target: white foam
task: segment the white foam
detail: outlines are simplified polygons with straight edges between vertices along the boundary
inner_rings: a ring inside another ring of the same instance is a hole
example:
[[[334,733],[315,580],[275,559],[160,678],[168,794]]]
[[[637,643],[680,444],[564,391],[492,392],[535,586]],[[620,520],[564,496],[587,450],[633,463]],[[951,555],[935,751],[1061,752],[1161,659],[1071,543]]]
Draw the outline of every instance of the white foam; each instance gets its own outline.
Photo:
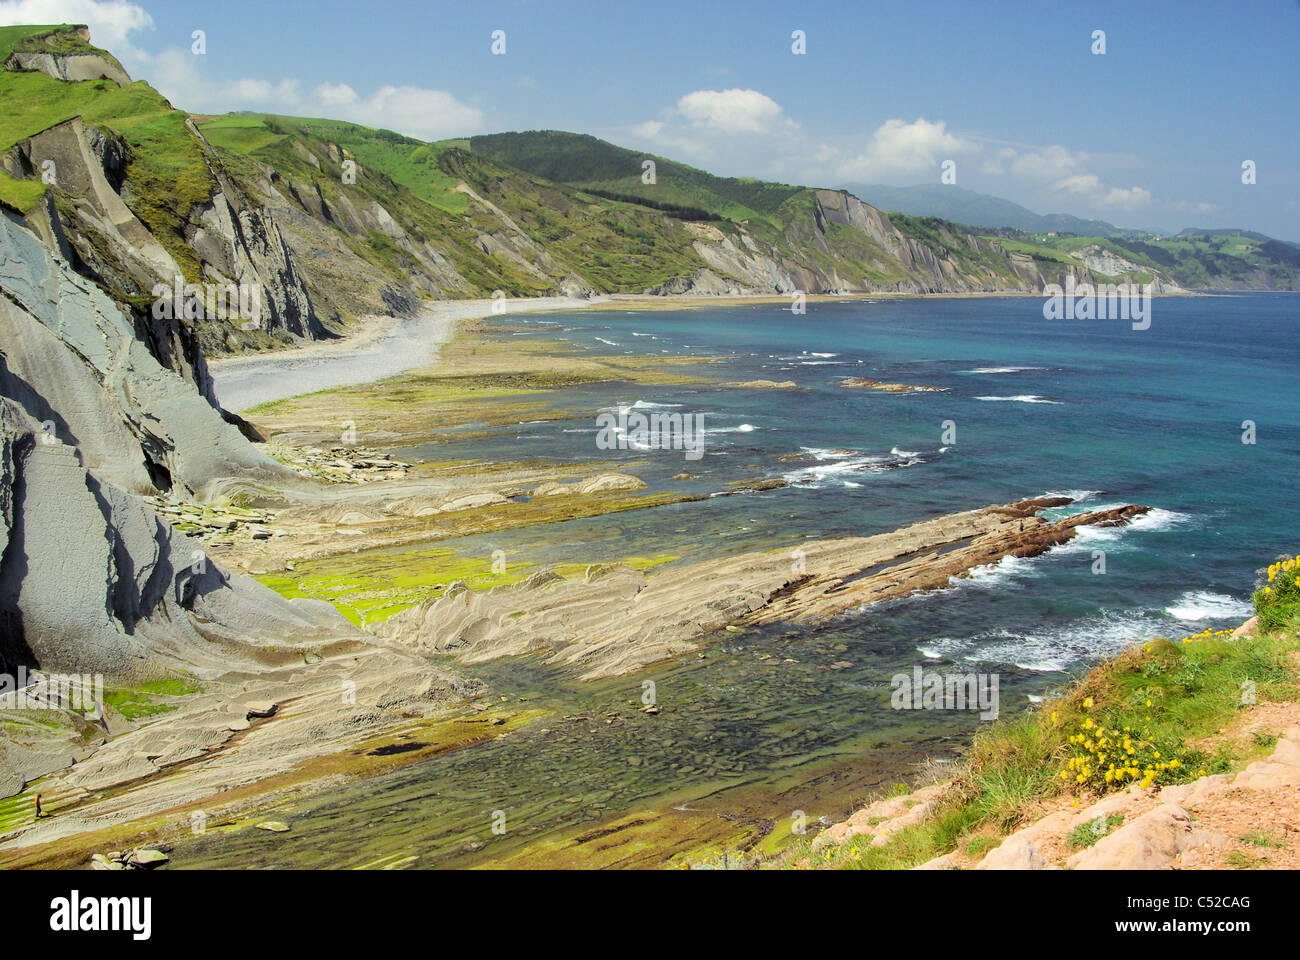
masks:
[[[1103,491],[1082,489],[1071,489],[1062,491],[1047,491],[1041,494],[1035,499],[1049,498],[1068,497],[1075,503],[1079,503],[1091,500],[1102,493]]]
[[[1165,612],[1181,621],[1193,621],[1229,619],[1238,619],[1252,615],[1254,611],[1253,604],[1228,595],[1202,591],[1185,593],[1173,604],[1166,608]]]
[[[978,396],[974,398],[981,401],[996,402],[1014,402],[1040,404],[1062,405],[1060,401],[1052,401],[1036,395],[1015,395],[1013,396]]]
[[[982,367],[964,371],[960,373],[982,375],[994,375],[1009,374],[1028,371],[1045,369],[1041,367],[1031,366],[1007,366],[1003,367]]]
[[[836,479],[842,486],[861,486],[839,478],[840,474],[871,474],[911,466],[924,461],[919,454],[893,450],[889,456],[873,456],[860,451],[802,447],[803,451],[813,456],[817,464],[805,466],[783,475],[787,482],[812,489],[821,489],[826,482]]]
[[[1169,635],[1179,629],[1174,622],[1154,611],[1144,610],[1110,611],[1102,610],[1100,614],[1083,618],[1056,628],[1018,632],[1007,630],[987,631],[963,638],[940,637],[928,642],[924,648],[941,656],[973,663],[1009,664],[1033,672],[1067,671],[1082,664],[1113,656],[1130,646],[1155,636]]]

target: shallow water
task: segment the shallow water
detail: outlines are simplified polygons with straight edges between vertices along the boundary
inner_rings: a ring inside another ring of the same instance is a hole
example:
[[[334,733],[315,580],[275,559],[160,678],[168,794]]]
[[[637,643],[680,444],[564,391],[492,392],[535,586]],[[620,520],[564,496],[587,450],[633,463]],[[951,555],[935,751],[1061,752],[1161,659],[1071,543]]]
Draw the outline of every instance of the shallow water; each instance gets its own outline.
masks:
[[[795,380],[805,391],[738,390],[705,385],[643,389],[617,383],[555,392],[554,407],[587,407],[593,418],[522,424],[493,438],[454,441],[422,451],[431,458],[601,460],[626,465],[658,490],[716,493],[740,478],[787,476],[791,487],[444,542],[472,555],[498,549],[535,564],[670,553],[690,560],[821,537],[872,534],[940,514],[1057,491],[1081,496],[1084,508],[1138,501],[1156,509],[1127,529],[1092,531],[1040,558],[1006,561],[946,590],[849,614],[819,628],[723,634],[697,659],[598,684],[578,684],[529,659],[473,669],[501,693],[557,714],[517,734],[288,806],[276,818],[293,820],[293,833],[272,837],[253,830],[189,841],[177,850],[178,865],[360,865],[384,856],[418,856],[415,866],[481,864],[637,808],[698,807],[738,822],[837,815],[875,788],[904,778],[920,756],[953,756],[980,721],[969,712],[890,710],[890,676],[917,665],[999,674],[1002,712],[1017,709],[1134,640],[1235,624],[1246,616],[1255,570],[1295,544],[1300,407],[1294,400],[1296,298],[1294,294],[1155,300],[1151,329],[1135,332],[1126,321],[1044,321],[1036,298],[813,303],[802,318],[774,305],[643,312],[599,311],[505,317],[501,336],[540,336],[604,354],[728,356],[700,370],[720,380]],[[597,450],[595,412],[636,404],[638,409],[705,414],[705,455],[691,461],[679,450]],[[948,387],[948,392],[895,395],[836,386],[844,376]],[[654,680],[662,713],[651,718],[638,710],[645,680]],[[506,812],[506,834],[490,831],[495,810]],[[1242,444],[1244,420],[1255,422],[1257,443]],[[1105,553],[1105,575],[1095,573],[1097,550]],[[807,462],[778,459],[803,452]]]

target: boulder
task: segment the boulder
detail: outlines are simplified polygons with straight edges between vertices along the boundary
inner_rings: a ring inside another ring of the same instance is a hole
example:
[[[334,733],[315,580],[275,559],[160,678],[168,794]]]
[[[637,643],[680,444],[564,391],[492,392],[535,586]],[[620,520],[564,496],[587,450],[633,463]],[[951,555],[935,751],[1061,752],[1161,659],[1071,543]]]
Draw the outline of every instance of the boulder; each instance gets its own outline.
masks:
[[[169,861],[168,855],[157,849],[138,849],[130,852],[124,857],[124,862],[128,865],[137,869],[151,869]]]
[[[1067,860],[1067,867],[1080,870],[1116,869],[1129,870],[1168,869],[1182,852],[1206,847],[1218,848],[1229,842],[1226,834],[1193,821],[1186,810],[1174,804],[1165,804],[1126,824],[1100,840],[1092,847],[1075,854]]]

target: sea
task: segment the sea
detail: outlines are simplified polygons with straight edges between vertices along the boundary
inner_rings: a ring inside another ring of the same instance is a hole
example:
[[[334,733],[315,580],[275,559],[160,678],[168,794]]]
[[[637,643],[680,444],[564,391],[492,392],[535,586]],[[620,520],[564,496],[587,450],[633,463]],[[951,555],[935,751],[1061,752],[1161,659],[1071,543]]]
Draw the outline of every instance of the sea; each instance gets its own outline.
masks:
[[[663,368],[692,382],[650,387],[619,379],[556,390],[528,421],[403,452],[406,458],[555,461],[636,473],[654,492],[681,491],[699,500],[440,543],[468,554],[495,552],[539,565],[654,556],[681,563],[830,537],[871,535],[944,514],[1031,497],[1065,496],[1075,501],[1050,517],[1136,502],[1152,509],[1127,527],[1083,530],[1075,540],[1034,559],[1005,559],[937,591],[856,610],[822,623],[718,634],[702,646],[703,654],[613,680],[587,684],[529,657],[472,668],[501,699],[551,716],[517,733],[282,806],[291,833],[237,832],[190,839],[173,855],[178,866],[476,866],[497,864],[655,866],[728,850],[715,821],[738,825],[737,851],[791,831],[796,823],[832,822],[861,801],[958,758],[984,720],[972,710],[898,710],[892,701],[895,676],[920,669],[998,677],[1001,715],[1022,711],[1133,643],[1235,626],[1247,618],[1258,571],[1282,553],[1300,553],[1299,295],[1257,293],[1154,299],[1145,330],[1124,319],[1047,320],[1039,297],[893,298],[811,301],[802,315],[781,302],[644,310],[619,307],[497,316],[487,328],[494,339],[545,339],[574,354],[629,359],[690,358]],[[700,455],[642,440],[611,449],[600,415],[681,413],[703,424]],[[843,387],[848,377],[945,389],[899,393]],[[797,389],[745,389],[722,384],[757,380],[794,381]],[[779,479],[783,487],[732,494],[736,481]],[[661,712],[641,712],[649,688]]]

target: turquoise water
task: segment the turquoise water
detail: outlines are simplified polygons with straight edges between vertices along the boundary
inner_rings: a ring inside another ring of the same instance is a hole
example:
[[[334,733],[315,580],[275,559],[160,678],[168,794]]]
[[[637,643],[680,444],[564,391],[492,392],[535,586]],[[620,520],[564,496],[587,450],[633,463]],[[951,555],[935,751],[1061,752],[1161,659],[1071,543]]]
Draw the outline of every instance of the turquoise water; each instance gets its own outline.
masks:
[[[1298,543],[1289,520],[1300,516],[1300,406],[1293,393],[1300,350],[1293,332],[1300,299],[1291,294],[1156,300],[1151,329],[1135,332],[1126,321],[1045,322],[1037,298],[814,303],[803,318],[771,305],[664,312],[586,312],[507,318],[511,325],[600,353],[725,355],[726,364],[703,369],[724,380],[795,380],[805,391],[737,390],[707,386],[643,389],[612,385],[558,394],[555,407],[635,405],[645,412],[705,413],[705,456],[689,462],[680,451],[598,451],[594,420],[522,424],[499,440],[440,445],[440,455],[625,461],[656,489],[714,493],[738,478],[785,476],[796,482],[787,488],[568,524],[568,557],[670,552],[694,556],[794,542],[802,538],[876,533],[931,516],[1051,492],[1081,495],[1087,508],[1137,501],[1156,510],[1124,532],[1088,532],[1079,542],[1037,560],[1009,562],[939,601],[921,599],[897,605],[890,614],[935,649],[984,662],[1070,669],[1112,653],[1139,632],[1172,632],[1241,620],[1257,568]],[[894,395],[836,386],[844,376],[948,387],[949,392]],[[492,538],[509,550],[566,552],[552,529]],[[1094,549],[1106,550],[1106,575],[1092,574]],[[1242,443],[1245,420],[1256,424],[1256,443]],[[955,424],[956,443],[943,443],[943,421]],[[780,462],[779,456],[803,452],[812,462]],[[953,617],[954,601],[971,609]],[[685,471],[699,481],[672,480]]]
[[[867,789],[901,779],[923,755],[951,756],[978,722],[969,714],[890,711],[889,676],[916,665],[999,674],[1003,712],[1023,707],[1091,664],[1146,636],[1179,636],[1244,620],[1256,570],[1297,543],[1300,406],[1292,396],[1300,352],[1294,336],[1297,296],[1260,295],[1155,300],[1150,330],[1134,331],[1127,321],[1044,321],[1039,300],[1027,298],[816,303],[798,318],[777,305],[507,316],[496,336],[561,339],[577,352],[726,358],[695,369],[721,381],[794,380],[803,391],[740,390],[708,385],[644,388],[614,383],[555,393],[554,409],[589,408],[591,417],[522,423],[494,438],[453,441],[423,451],[432,458],[596,460],[637,473],[654,489],[717,494],[740,478],[787,477],[787,487],[455,541],[465,553],[499,549],[534,563],[667,553],[689,560],[822,537],[877,534],[926,517],[1053,492],[1077,495],[1086,509],[1136,501],[1154,511],[1128,528],[1090,532],[1040,558],[1006,561],[946,590],[852,613],[817,628],[767,630],[718,638],[704,658],[597,685],[577,684],[532,661],[506,661],[478,670],[496,691],[562,712],[610,718],[562,737],[533,730],[288,806],[292,838],[270,840],[254,831],[205,838],[177,850],[179,865],[227,865],[239,862],[348,866],[399,853],[419,857],[418,865],[482,863],[531,843],[671,796],[726,816],[777,818],[796,808],[827,817],[842,813],[846,776]],[[705,415],[705,454],[690,461],[679,451],[598,450],[595,413],[619,407]],[[947,392],[895,395],[838,387],[845,376],[947,387]],[[658,683],[664,714],[647,719],[634,704],[647,677]],[[507,836],[492,835],[488,815],[496,808],[512,812]],[[1256,443],[1241,442],[1246,420],[1255,422]],[[1097,550],[1105,552],[1105,574],[1093,573]]]

